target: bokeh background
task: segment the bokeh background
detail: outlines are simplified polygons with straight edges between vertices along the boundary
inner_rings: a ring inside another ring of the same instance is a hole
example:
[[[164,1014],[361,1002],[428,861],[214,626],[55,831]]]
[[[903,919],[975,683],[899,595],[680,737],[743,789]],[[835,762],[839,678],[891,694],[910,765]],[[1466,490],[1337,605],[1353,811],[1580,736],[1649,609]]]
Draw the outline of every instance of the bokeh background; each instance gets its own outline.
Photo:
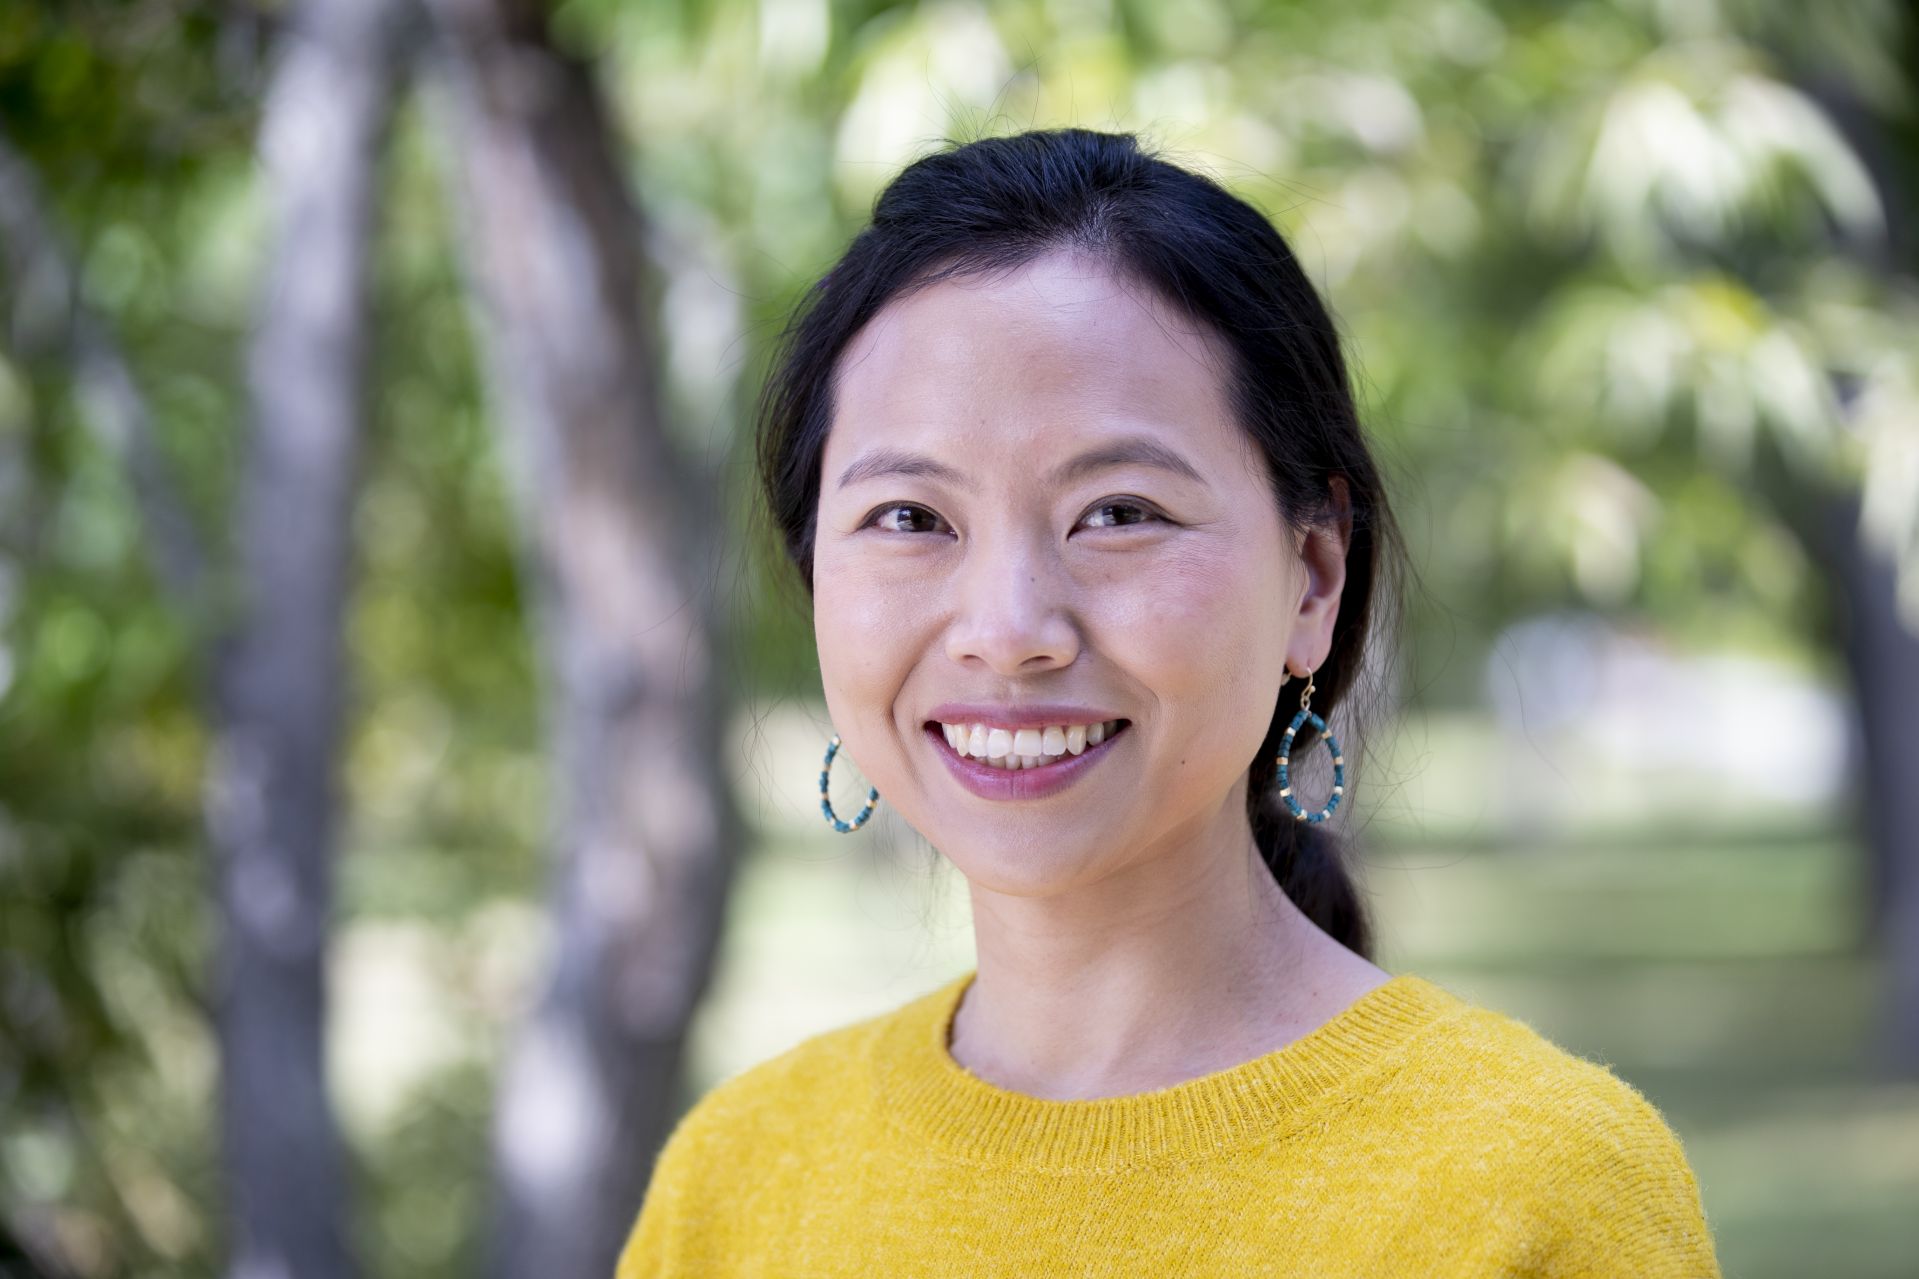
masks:
[[[1384,967],[1419,971],[1615,1069],[1662,1108],[1694,1165],[1728,1276],[1919,1276],[1919,21],[1895,0],[1298,0],[568,0],[7,0],[0,4],[0,1276],[605,1276],[663,1133],[706,1087],[821,1030],[892,1007],[971,965],[965,886],[887,809],[851,838],[821,824],[810,793],[827,734],[807,613],[753,524],[747,428],[785,311],[845,244],[892,173],[945,140],[1063,125],[1122,130],[1219,179],[1274,218],[1337,313],[1417,563],[1391,699],[1341,821],[1379,918]],[[834,783],[843,810],[864,785],[844,763]]]

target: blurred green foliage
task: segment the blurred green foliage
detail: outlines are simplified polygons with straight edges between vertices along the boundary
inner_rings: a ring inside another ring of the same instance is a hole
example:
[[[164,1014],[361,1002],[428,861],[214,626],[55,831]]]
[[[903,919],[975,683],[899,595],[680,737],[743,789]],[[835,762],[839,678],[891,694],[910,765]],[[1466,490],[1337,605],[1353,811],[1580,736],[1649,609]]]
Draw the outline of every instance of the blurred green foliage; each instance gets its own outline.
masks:
[[[1883,165],[1913,154],[1914,24],[1892,0],[1797,6],[1774,0],[1588,2],[1120,0],[826,4],[825,0],[571,1],[555,11],[566,44],[596,62],[627,136],[633,184],[659,238],[674,425],[691,447],[731,450],[730,482],[748,492],[744,431],[767,351],[794,296],[834,257],[898,166],[943,138],[1060,124],[1129,129],[1217,176],[1273,216],[1343,318],[1367,417],[1394,473],[1424,585],[1407,624],[1414,705],[1472,707],[1474,658],[1509,619],[1570,603],[1647,617],[1686,643],[1745,646],[1830,665],[1821,574],[1761,480],[1770,456],[1800,485],[1864,486],[1872,538],[1919,564],[1919,300]],[[7,278],[0,362],[0,1225],[51,1231],[82,1274],[213,1274],[222,1251],[211,1047],[203,1009],[209,875],[197,811],[206,734],[184,622],[151,581],[125,476],[95,438],[58,338],[67,303],[34,279]],[[430,1278],[472,1269],[484,1207],[487,1074],[536,952],[546,779],[504,460],[489,430],[446,210],[439,119],[425,96],[403,108],[387,170],[371,444],[356,530],[361,577],[349,626],[355,683],[340,871],[339,1089],[358,1164],[368,1273]],[[185,0],[0,5],[0,131],[38,170],[82,287],[133,364],[191,508],[217,547],[241,445],[240,356],[266,242],[252,139],[284,6]],[[1830,1274],[1890,1274],[1891,1218],[1769,1216],[1795,1184],[1782,1176],[1727,1209],[1727,1273],[1756,1274],[1775,1245]],[[750,703],[816,690],[810,626],[780,565],[757,555],[720,583],[749,629]],[[1738,873],[1710,857],[1629,935],[1649,948],[1730,899],[1782,921],[1845,851],[1789,858],[1737,898]],[[440,1043],[411,1068],[367,1056],[356,1009],[392,995],[395,953],[425,972]],[[1501,864],[1457,889],[1494,919],[1533,918]],[[1699,1096],[1780,1046],[1757,1043],[1690,1076]],[[1720,1168],[1804,1155],[1727,1131]],[[1859,1243],[1849,1259],[1774,1237],[1792,1220]],[[1655,864],[1600,858],[1592,873],[1628,893]],[[1542,961],[1531,933],[1509,937],[1514,965]],[[1470,902],[1438,933],[1472,936]]]

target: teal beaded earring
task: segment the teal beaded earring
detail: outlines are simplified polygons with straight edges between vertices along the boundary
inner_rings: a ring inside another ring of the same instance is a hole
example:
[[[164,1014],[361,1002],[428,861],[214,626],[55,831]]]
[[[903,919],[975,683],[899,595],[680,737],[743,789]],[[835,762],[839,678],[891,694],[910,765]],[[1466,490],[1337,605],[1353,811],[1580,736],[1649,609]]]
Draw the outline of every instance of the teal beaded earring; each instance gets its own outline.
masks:
[[[1280,787],[1279,794],[1296,820],[1312,823],[1322,822],[1330,818],[1340,802],[1344,788],[1343,755],[1337,739],[1329,730],[1323,718],[1310,710],[1309,705],[1313,687],[1312,674],[1308,670],[1306,686],[1301,695],[1299,710],[1284,733],[1277,761],[1277,777]],[[1308,813],[1293,796],[1289,776],[1290,754],[1295,735],[1302,725],[1310,722],[1323,739],[1333,759],[1334,781],[1330,798],[1323,809],[1315,813]]]
[[[837,733],[830,738],[819,779],[821,810],[826,821],[836,832],[849,833],[858,829],[870,819],[880,797],[877,789],[869,786],[869,799],[850,824],[838,818],[831,804],[828,792],[828,782],[830,769],[841,744],[841,739]]]

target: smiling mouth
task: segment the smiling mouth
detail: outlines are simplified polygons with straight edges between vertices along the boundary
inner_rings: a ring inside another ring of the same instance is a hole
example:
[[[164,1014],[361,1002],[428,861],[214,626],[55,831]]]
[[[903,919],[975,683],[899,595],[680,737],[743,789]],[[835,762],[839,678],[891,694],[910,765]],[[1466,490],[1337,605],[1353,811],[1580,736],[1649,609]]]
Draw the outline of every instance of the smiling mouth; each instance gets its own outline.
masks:
[[[923,727],[941,749],[972,766],[989,768],[1009,773],[1044,772],[1097,750],[1129,728],[1132,721],[1122,718],[1095,725],[1051,726],[1045,729],[1007,730],[986,730],[984,726],[947,726],[938,721],[927,721]]]

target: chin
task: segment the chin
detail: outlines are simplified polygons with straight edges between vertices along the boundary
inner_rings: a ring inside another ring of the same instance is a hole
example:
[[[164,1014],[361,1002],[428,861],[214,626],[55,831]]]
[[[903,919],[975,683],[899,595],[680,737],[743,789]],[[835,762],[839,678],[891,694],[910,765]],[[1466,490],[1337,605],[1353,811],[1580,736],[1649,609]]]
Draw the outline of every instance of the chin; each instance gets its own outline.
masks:
[[[982,838],[978,833],[953,846],[961,851],[943,854],[973,887],[1008,896],[1037,898],[1054,895],[1099,877],[1106,868],[1099,863],[1113,852],[1110,843],[1103,849],[1095,844],[1071,847],[1054,847],[1048,855],[1035,855],[1032,833],[1010,833],[1004,838]]]

